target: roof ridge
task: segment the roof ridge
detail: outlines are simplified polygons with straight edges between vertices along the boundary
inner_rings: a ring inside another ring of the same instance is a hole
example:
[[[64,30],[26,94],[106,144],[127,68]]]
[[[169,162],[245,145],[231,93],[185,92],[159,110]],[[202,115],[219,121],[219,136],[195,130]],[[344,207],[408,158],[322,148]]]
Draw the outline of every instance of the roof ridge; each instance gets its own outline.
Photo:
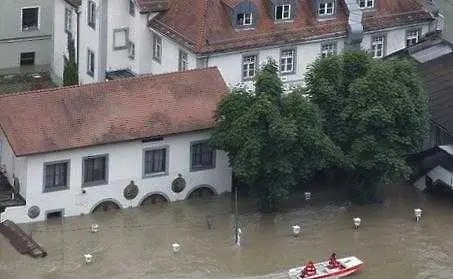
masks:
[[[156,74],[146,73],[148,74],[142,74],[132,77],[127,77],[119,79],[101,82],[98,82],[86,84],[80,84],[76,85],[64,86],[49,88],[45,88],[36,90],[32,90],[22,91],[10,93],[0,94],[0,99],[20,95],[51,93],[56,91],[77,88],[92,87],[96,86],[100,84],[109,83],[117,83],[121,82],[125,80],[134,79],[141,80],[147,78],[153,77],[157,78],[165,76],[177,75],[190,72],[205,71],[217,68],[216,66],[212,66],[205,68],[196,68],[183,71],[172,72]]]

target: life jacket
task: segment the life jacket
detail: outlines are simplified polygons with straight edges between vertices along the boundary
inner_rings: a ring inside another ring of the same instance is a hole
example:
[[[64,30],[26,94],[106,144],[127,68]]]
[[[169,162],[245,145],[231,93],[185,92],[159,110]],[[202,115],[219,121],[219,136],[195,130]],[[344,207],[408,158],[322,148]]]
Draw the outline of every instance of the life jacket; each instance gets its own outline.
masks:
[[[313,264],[309,264],[307,265],[306,265],[302,272],[303,275],[306,276],[311,276],[316,274],[316,268]]]

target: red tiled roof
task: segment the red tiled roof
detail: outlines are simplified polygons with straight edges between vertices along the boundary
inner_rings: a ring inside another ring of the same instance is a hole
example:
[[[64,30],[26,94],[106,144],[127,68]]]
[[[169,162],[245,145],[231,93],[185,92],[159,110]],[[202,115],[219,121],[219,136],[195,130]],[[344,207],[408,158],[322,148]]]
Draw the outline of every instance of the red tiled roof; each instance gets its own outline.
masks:
[[[265,0],[251,0],[256,6],[259,12],[256,28],[247,30],[235,30],[230,23],[228,12],[229,6],[236,4],[237,0],[169,0],[169,9],[156,16],[149,24],[151,28],[185,45],[197,53],[208,53],[218,51],[226,51],[265,46],[299,42],[315,38],[320,38],[335,35],[345,35],[347,27],[347,17],[343,1],[339,3],[335,19],[321,21],[317,20],[311,5],[312,0],[296,0],[295,18],[292,22],[282,23],[275,23],[268,13]],[[422,0],[376,0],[377,5],[375,10],[371,12],[365,12],[363,22],[365,31],[368,31],[406,24],[416,23],[433,19],[431,15],[423,9]]]
[[[4,95],[0,97],[0,124],[16,156],[75,148],[94,145],[124,141],[156,136],[161,136],[212,128],[214,124],[213,113],[219,100],[226,94],[228,89],[217,68],[210,68],[152,76],[148,75],[122,79],[100,83]]]

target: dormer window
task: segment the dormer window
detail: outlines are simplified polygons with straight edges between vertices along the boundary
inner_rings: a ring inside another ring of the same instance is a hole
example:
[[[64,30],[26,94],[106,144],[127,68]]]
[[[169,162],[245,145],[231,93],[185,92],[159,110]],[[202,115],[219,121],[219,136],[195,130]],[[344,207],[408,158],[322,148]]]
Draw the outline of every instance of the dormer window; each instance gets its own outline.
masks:
[[[278,20],[287,20],[291,18],[291,5],[287,4],[285,5],[279,5],[275,7],[275,19]]]
[[[324,1],[319,3],[318,11],[318,15],[321,16],[326,16],[333,15],[334,13],[334,1],[330,0],[332,1]]]
[[[362,8],[374,8],[374,0],[359,0],[359,7]]]
[[[236,24],[239,26],[245,26],[252,25],[252,13],[239,13],[238,15],[237,13],[237,17]]]

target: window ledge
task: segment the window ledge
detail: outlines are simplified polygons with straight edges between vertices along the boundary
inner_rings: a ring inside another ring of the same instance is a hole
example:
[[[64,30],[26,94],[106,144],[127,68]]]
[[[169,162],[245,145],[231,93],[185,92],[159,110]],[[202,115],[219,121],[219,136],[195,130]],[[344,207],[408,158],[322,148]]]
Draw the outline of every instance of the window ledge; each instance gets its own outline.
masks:
[[[87,187],[98,186],[107,185],[108,183],[108,181],[102,180],[103,181],[98,181],[86,182],[82,184],[82,186],[83,188]]]
[[[143,179],[152,178],[166,176],[168,176],[168,172],[157,172],[159,173],[144,174],[142,177]]]
[[[39,28],[37,27],[28,27],[26,28],[22,28],[22,32],[30,32],[39,31]]]
[[[290,72],[280,72],[280,76],[286,76],[295,75],[296,73],[296,71],[292,71]]]
[[[57,186],[59,187],[44,188],[43,193],[47,193],[56,192],[60,191],[69,190],[69,186]]]
[[[207,166],[193,167],[190,168],[190,172],[193,172],[207,170],[214,169],[215,167],[215,165],[211,166]]]
[[[292,19],[274,19],[274,23],[279,24],[289,23],[293,23],[295,21]]]

